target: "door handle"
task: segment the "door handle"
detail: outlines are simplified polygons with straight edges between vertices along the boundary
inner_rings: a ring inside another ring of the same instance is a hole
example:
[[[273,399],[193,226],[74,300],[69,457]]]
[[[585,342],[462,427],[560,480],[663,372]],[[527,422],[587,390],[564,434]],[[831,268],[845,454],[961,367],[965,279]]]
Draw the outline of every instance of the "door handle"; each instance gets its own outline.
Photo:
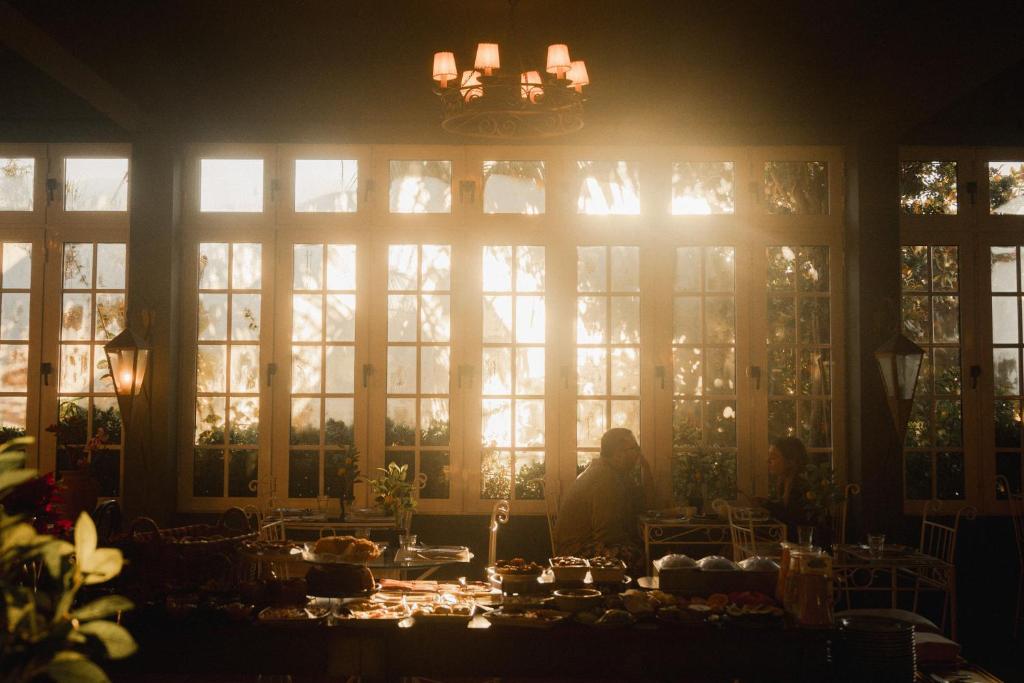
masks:
[[[982,374],[981,366],[977,365],[971,365],[969,371],[970,378],[971,382],[971,389],[977,389],[978,384],[978,380]]]
[[[761,382],[761,370],[760,366],[749,366],[747,370],[747,377],[753,380],[755,386],[755,390],[759,390]]]
[[[369,364],[364,364],[362,367],[362,385],[364,388],[368,387],[369,378],[373,373],[373,366]]]

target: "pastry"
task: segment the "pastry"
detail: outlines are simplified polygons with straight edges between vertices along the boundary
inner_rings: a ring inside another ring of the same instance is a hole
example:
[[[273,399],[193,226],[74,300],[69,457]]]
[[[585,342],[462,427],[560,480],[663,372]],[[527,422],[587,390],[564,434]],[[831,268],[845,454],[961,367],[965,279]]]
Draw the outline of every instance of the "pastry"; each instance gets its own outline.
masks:
[[[381,552],[377,545],[368,539],[357,538],[352,536],[329,536],[318,539],[313,550],[317,554],[327,554],[339,556],[340,560],[354,563],[370,561],[379,557]]]

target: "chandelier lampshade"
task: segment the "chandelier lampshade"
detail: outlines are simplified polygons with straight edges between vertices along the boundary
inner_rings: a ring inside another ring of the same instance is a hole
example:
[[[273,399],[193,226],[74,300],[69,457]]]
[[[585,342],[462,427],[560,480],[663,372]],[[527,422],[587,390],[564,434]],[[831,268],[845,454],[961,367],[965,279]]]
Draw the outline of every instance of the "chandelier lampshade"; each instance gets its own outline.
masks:
[[[551,74],[555,74],[557,79],[564,79],[571,66],[571,61],[569,57],[569,53],[568,46],[564,44],[553,44],[548,46],[546,71]]]
[[[581,93],[584,86],[589,84],[589,78],[584,60],[577,60],[571,62],[570,68],[566,76],[569,83],[568,87],[573,88],[577,93]]]
[[[482,71],[484,76],[492,76],[494,70],[500,69],[499,45],[496,43],[479,43],[477,47],[476,60],[475,58],[474,69]]]
[[[450,52],[438,52],[434,54],[433,67],[433,79],[439,82],[442,89],[447,88],[448,81],[456,79],[458,75],[456,67],[454,53]]]
[[[501,69],[500,44],[492,42],[478,42],[472,70],[457,71],[454,52],[445,51],[434,53],[432,77],[435,82],[434,90],[442,105],[441,122],[443,130],[465,136],[505,141],[532,140],[560,136],[578,131],[583,127],[583,87],[591,83],[586,65],[582,60],[572,61],[568,45],[560,43],[549,44],[543,69],[535,68],[522,59],[515,46],[515,0],[510,0],[509,34],[513,43],[510,68]],[[450,87],[450,82],[458,79],[458,87]],[[510,56],[506,51],[507,64]]]

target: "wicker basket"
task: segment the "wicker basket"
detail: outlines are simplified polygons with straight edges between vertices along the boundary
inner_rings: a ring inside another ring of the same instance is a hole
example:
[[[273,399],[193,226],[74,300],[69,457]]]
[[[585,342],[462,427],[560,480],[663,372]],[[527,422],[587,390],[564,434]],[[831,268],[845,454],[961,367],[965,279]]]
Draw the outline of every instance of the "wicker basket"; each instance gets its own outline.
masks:
[[[140,517],[131,524],[127,533],[114,539],[111,543],[121,549],[127,561],[124,581],[149,591],[194,589],[207,585],[217,588],[226,588],[241,578],[246,568],[239,551],[242,542],[256,538],[257,534],[250,526],[245,514],[240,508],[231,508],[223,513],[216,524],[198,524],[162,529],[149,517]]]

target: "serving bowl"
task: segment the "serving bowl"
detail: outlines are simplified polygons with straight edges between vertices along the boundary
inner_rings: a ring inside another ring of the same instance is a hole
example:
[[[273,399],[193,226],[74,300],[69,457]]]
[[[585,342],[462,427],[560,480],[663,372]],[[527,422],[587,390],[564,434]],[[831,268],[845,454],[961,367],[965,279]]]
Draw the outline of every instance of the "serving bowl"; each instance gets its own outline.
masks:
[[[572,589],[556,590],[551,593],[558,609],[565,612],[576,612],[592,608],[600,605],[603,598],[602,593],[595,589],[581,588],[583,589]]]
[[[715,555],[707,556],[696,562],[697,567],[703,571],[737,571],[739,568],[736,563],[724,557]]]

